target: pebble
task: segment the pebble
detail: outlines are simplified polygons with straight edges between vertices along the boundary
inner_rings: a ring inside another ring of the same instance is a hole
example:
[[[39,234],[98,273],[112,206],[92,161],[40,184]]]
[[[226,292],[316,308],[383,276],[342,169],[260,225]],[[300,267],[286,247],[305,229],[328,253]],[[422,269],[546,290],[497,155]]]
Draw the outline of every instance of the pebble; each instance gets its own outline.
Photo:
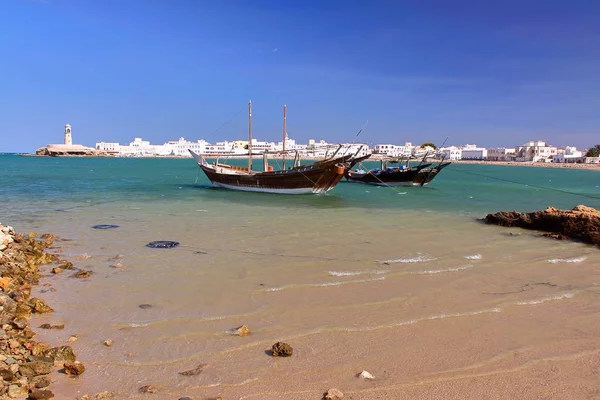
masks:
[[[81,279],[85,279],[90,277],[92,273],[92,271],[83,270],[79,271],[71,276],[73,277]]]
[[[114,341],[113,339],[108,339],[103,342],[103,344],[108,347],[109,347],[113,345]]]
[[[113,392],[109,391],[102,391],[104,392],[97,393],[94,397],[97,399],[102,399],[111,398],[115,396],[115,395]]]
[[[34,400],[46,400],[54,398],[54,394],[53,392],[49,390],[31,389],[29,392],[29,397],[27,398]]]
[[[342,399],[344,396],[344,394],[339,390],[335,388],[331,388],[324,394],[324,398],[327,400],[335,400]]]
[[[373,375],[367,371],[365,370],[364,370],[359,374],[356,376],[363,379],[366,379],[371,380],[375,379]]]
[[[233,334],[239,336],[246,336],[250,334],[251,332],[248,326],[247,325],[243,325],[238,327],[233,330]]]
[[[73,362],[68,362],[64,364],[64,369],[66,374],[76,376],[81,375],[85,370],[85,366],[80,362],[77,361]]]
[[[78,340],[77,336],[71,336],[68,338],[68,342],[74,342]]]
[[[273,345],[271,350],[272,352],[272,356],[277,357],[288,357],[292,355],[293,353],[293,349],[289,344],[282,342],[278,342]]]
[[[158,389],[155,387],[151,385],[145,385],[139,388],[139,392],[144,393],[154,393],[158,392]]]

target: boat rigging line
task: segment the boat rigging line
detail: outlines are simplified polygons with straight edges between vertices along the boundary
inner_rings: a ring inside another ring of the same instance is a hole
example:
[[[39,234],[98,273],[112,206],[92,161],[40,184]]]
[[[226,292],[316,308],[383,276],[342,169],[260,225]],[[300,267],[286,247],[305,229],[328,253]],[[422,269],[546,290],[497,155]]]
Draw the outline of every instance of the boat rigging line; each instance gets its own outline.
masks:
[[[471,171],[462,170],[456,169],[452,169],[452,171],[462,173],[493,179],[505,182],[524,186],[529,187],[562,193],[572,195],[584,197],[597,200],[600,200],[600,196],[595,196],[590,194],[580,193],[570,191],[562,189],[552,188],[539,185],[525,183],[517,181],[510,179],[496,177]]]

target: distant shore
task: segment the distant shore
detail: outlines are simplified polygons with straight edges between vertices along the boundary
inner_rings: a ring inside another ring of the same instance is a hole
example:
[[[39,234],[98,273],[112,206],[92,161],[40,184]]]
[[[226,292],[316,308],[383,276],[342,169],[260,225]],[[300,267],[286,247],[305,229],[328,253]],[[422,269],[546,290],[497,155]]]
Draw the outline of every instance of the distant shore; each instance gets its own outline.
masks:
[[[525,162],[505,161],[469,160],[450,160],[455,164],[474,164],[489,165],[534,167],[543,168],[562,168],[579,169],[596,170],[600,171],[600,164],[570,163]],[[86,158],[91,157],[114,158],[134,158],[145,159],[154,158],[185,159],[192,159],[191,157],[170,155],[165,156],[157,155],[138,157],[121,157],[113,155],[65,155],[56,157],[61,158]],[[218,158],[225,159],[247,159],[247,156],[241,155],[203,155],[208,159],[214,159]],[[367,161],[379,161],[388,157],[377,154],[373,154]],[[300,161],[313,161],[323,159],[323,157],[313,157],[301,156]],[[270,160],[281,160],[282,156],[273,154],[266,157]],[[51,157],[46,155],[26,154],[20,154],[21,156],[30,157]],[[263,154],[259,155],[252,155],[254,160],[263,158]],[[429,159],[426,161],[435,163],[441,161],[436,159]],[[294,159],[294,155],[290,155],[285,159],[290,160]],[[410,160],[417,163],[420,159]]]
[[[600,171],[600,164],[571,163],[556,163],[534,162],[494,161],[463,160],[452,160],[452,163],[459,164],[469,164],[492,165],[515,166],[537,167],[544,168],[560,168],[581,169],[596,170]]]

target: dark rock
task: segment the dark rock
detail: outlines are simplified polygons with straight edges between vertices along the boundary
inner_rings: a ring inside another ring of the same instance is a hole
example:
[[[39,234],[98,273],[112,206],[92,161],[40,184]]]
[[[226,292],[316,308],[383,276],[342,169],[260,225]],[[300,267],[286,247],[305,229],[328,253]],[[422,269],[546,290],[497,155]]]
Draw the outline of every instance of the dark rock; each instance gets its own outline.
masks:
[[[192,369],[177,373],[180,375],[186,376],[190,376],[197,375],[201,373],[203,369],[207,364],[199,364],[198,366]]]
[[[85,279],[90,277],[92,273],[92,271],[85,270],[81,270],[71,276],[73,277],[81,279]]]
[[[13,320],[13,325],[17,328],[21,330],[28,326],[28,320],[22,317],[18,317]]]
[[[344,394],[339,390],[335,388],[331,388],[323,395],[323,399],[328,400],[338,400],[343,398]]]
[[[192,400],[191,398],[186,396],[187,397],[182,397],[177,400]]]
[[[61,346],[59,347],[55,347],[50,349],[43,352],[43,356],[51,358],[55,364],[59,364],[67,362],[74,362],[76,359],[74,352],[70,346]]]
[[[43,376],[38,376],[33,378],[31,381],[34,386],[39,389],[42,388],[48,387],[51,383],[51,379],[47,376],[45,376],[41,375]]]
[[[85,371],[85,367],[81,362],[75,361],[73,362],[67,362],[64,364],[64,368],[65,374],[70,375],[76,376],[80,375]]]
[[[33,361],[29,362],[19,365],[19,371],[23,376],[30,377],[49,374],[53,369],[53,363],[45,361]]]
[[[510,212],[500,212],[493,214],[488,214],[485,218],[485,223],[509,227],[518,227],[547,232],[550,237],[560,239],[569,238],[592,244],[600,245],[600,211],[583,205],[579,205],[570,210],[560,210],[553,207],[548,207],[547,209],[528,213],[522,213],[514,211]]]
[[[15,379],[15,374],[9,369],[0,369],[0,376],[4,381],[9,382]]]
[[[151,385],[145,385],[139,388],[139,392],[144,393],[154,393],[158,392],[158,389],[155,387]]]
[[[0,293],[0,307],[2,307],[2,311],[0,311],[0,323],[3,325],[8,323],[14,318],[17,308],[17,304],[11,297],[4,293]]]
[[[47,305],[43,299],[37,298],[31,298],[28,303],[30,307],[31,307],[33,312],[38,313],[47,313],[55,311],[51,308],[51,307]]]
[[[49,357],[48,357],[32,355],[28,357],[28,361],[32,362],[36,361],[40,361],[44,362],[53,363],[53,359]]]
[[[53,329],[60,330],[64,329],[64,324],[57,325],[53,325],[46,323],[47,324],[43,324],[38,328],[45,329]]]
[[[293,353],[293,349],[289,344],[282,342],[278,342],[273,345],[271,350],[272,354],[272,356],[277,357],[287,357],[292,355]]]
[[[100,225],[95,225],[91,227],[94,229],[112,229],[120,227],[118,226],[120,225],[106,224],[102,224]]]
[[[30,389],[28,398],[34,400],[45,400],[54,398],[54,394],[51,390]]]
[[[73,263],[69,261],[65,260],[60,260],[62,261],[58,262],[58,267],[62,269],[73,269]]]
[[[170,248],[177,247],[180,243],[176,241],[154,241],[147,244],[146,247],[155,248]]]
[[[152,308],[152,305],[150,304],[140,304],[138,307],[142,309],[147,309]]]

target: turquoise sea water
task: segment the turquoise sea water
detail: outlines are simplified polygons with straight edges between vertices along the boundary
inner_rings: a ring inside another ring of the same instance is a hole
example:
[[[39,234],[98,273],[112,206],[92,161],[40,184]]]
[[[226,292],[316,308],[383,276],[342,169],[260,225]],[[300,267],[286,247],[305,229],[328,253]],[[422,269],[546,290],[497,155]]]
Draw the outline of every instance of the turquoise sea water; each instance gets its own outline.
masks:
[[[521,347],[524,355],[514,358],[513,368],[544,356],[550,359],[585,349],[597,350],[597,328],[585,325],[600,319],[598,249],[579,243],[541,238],[535,233],[484,225],[476,220],[498,210],[532,211],[550,206],[568,208],[583,204],[600,209],[600,171],[484,165],[451,164],[427,187],[387,188],[342,182],[326,195],[293,196],[238,192],[213,188],[192,159],[54,158],[0,155],[0,223],[13,225],[18,232],[52,232],[68,240],[55,242],[55,252],[93,274],[86,280],[74,279],[68,270],[56,276],[43,267],[44,276],[34,295],[43,297],[57,311],[32,318],[32,327],[46,323],[67,325],[64,330],[36,330],[39,339],[54,346],[69,343],[86,366],[86,373],[75,380],[55,374],[53,388],[58,398],[75,398],[83,394],[111,390],[128,399],[146,398],[136,390],[144,383],[161,388],[154,398],[205,397],[276,399],[318,398],[332,385],[353,389],[360,399],[393,398],[364,386],[355,376],[364,368],[378,376],[390,372],[378,385],[391,387],[427,377],[426,370],[452,374],[505,361],[502,355]],[[297,352],[291,364],[270,359],[264,352],[278,340],[290,341]],[[174,249],[150,249],[145,244],[155,240],[176,240],[182,244]],[[585,346],[562,331],[566,317],[572,321],[567,325],[591,340]],[[228,330],[247,323],[254,333],[247,339],[229,335]],[[200,375],[191,379],[177,374],[201,363],[210,364]],[[119,229],[103,230],[90,229],[95,224],[118,224]],[[547,315],[545,320],[530,324],[531,315]],[[405,345],[377,347],[394,340]],[[115,339],[112,348],[101,344],[108,338]],[[465,340],[465,332],[481,331]],[[355,354],[347,354],[344,340]],[[75,333],[79,341],[66,342]]]
[[[350,208],[422,210],[449,212],[467,212],[479,217],[500,210],[530,211],[550,206],[569,208],[579,204],[600,208],[600,171],[484,165],[454,164],[442,171],[428,188],[385,188],[342,182],[326,196],[278,196],[250,193],[241,193],[213,188],[192,159],[65,158],[22,157],[15,155],[0,156],[0,166],[3,176],[0,192],[0,215],[6,220],[14,220],[31,213],[64,209],[102,203],[135,201],[148,202],[188,202],[216,204],[226,213],[227,207],[260,205],[275,208],[313,207],[318,208]]]

